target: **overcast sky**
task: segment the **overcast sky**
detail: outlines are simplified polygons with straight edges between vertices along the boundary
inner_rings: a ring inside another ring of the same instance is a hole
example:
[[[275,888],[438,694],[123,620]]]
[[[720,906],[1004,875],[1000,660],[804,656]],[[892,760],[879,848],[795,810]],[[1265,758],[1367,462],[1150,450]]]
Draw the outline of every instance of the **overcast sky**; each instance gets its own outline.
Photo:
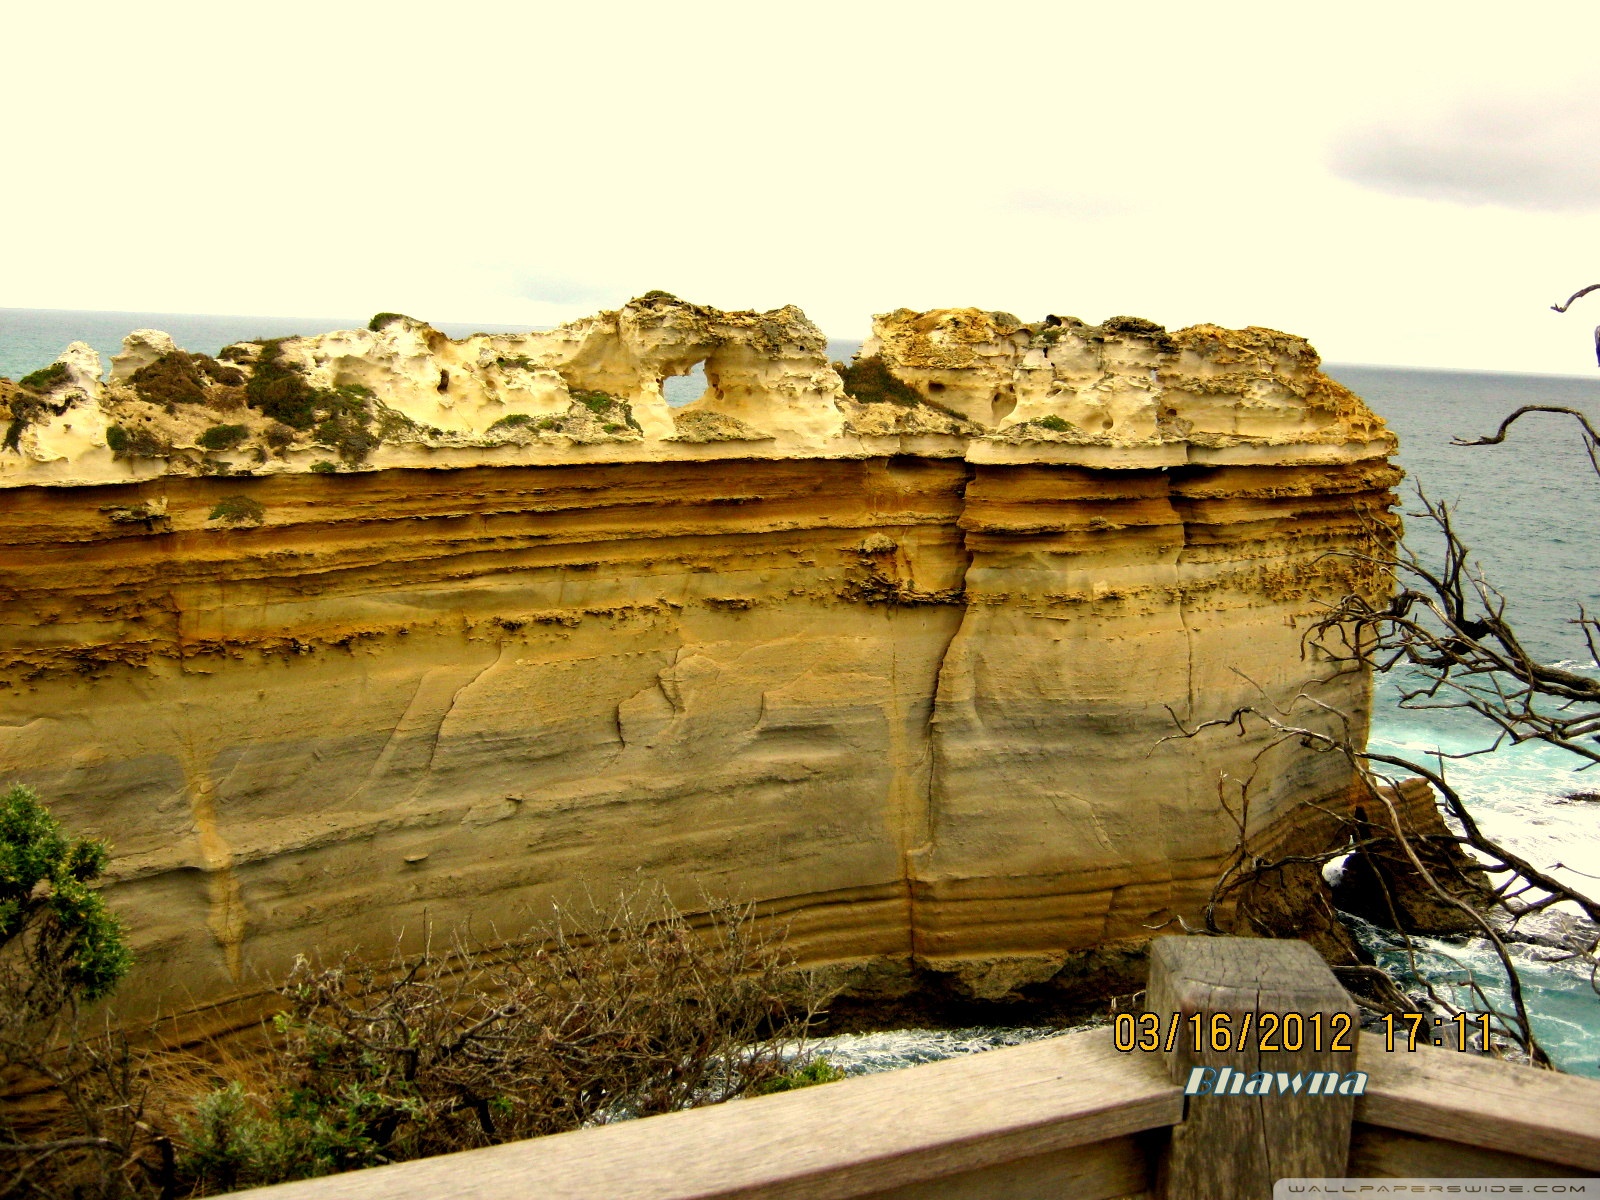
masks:
[[[1309,337],[1329,361],[1592,373],[1600,292],[1558,316],[1548,306],[1600,277],[1600,4],[1543,3],[1517,18],[1491,4],[969,3],[532,3],[119,3],[0,5],[7,172],[0,190],[0,307],[352,316],[393,309],[439,321],[554,324],[658,287],[724,309],[798,304],[834,338],[864,336],[874,311],[961,305],[1098,320],[1127,312],[1164,324],[1271,325]]]

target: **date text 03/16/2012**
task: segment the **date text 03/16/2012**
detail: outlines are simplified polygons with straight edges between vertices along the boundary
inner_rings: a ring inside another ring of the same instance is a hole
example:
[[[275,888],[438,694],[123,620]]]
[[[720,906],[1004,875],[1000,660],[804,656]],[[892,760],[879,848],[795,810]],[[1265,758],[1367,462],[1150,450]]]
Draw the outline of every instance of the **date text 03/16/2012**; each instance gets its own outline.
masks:
[[[1273,1051],[1354,1052],[1355,1026],[1349,1013],[1264,1012],[1260,1014],[1194,1013],[1185,1017],[1173,1011],[1163,1020],[1159,1013],[1120,1014],[1114,1020],[1114,1043],[1117,1051],[1171,1052],[1181,1035],[1193,1053],[1244,1050]],[[1490,1040],[1491,1014],[1479,1012],[1430,1019],[1420,1013],[1382,1016],[1386,1050],[1394,1052],[1397,1042],[1413,1053],[1421,1043],[1464,1051],[1484,1048]]]

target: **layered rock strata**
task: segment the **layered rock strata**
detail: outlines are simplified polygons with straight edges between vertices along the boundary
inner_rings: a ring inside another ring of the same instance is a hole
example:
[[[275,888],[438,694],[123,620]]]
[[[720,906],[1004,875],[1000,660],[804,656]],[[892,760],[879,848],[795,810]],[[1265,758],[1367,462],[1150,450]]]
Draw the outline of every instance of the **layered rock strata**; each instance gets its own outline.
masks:
[[[1235,797],[1248,777],[1252,831],[1284,826],[1303,802],[1343,803],[1351,782],[1338,760],[1223,730],[1176,742],[1168,735],[1253,702],[1289,706],[1304,692],[1365,726],[1368,679],[1332,673],[1301,637],[1330,600],[1382,586],[1350,555],[1392,537],[1393,437],[1359,399],[1323,375],[1305,341],[1273,331],[1016,319],[972,310],[888,313],[855,364],[829,364],[821,334],[796,310],[726,314],[657,295],[551,332],[450,340],[407,318],[374,319],[377,329],[231,347],[215,360],[183,354],[153,330],[132,334],[106,381],[86,347],[21,384],[0,383],[8,439],[0,464],[0,777],[34,785],[70,825],[115,843],[111,905],[128,919],[141,965],[130,993],[171,1009],[256,989],[302,952],[369,947],[467,921],[484,938],[554,901],[657,879],[689,910],[706,894],[747,899],[788,924],[800,957],[881,992],[938,977],[963,995],[996,999],[1073,975],[1085,954],[1134,945],[1200,910],[1237,836]],[[700,363],[709,388],[687,408],[668,408],[660,384]]]

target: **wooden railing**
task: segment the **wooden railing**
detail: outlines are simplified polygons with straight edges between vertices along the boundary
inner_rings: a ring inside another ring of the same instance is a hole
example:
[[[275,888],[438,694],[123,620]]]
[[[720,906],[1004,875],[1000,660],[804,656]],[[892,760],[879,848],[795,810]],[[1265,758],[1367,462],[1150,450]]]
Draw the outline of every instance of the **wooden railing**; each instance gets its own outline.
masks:
[[[263,1200],[361,1200],[397,1197],[457,1200],[687,1200],[705,1198],[928,1200],[1105,1200],[1146,1197],[1192,1200],[1254,1200],[1270,1196],[1275,1178],[1296,1176],[1567,1177],[1600,1174],[1600,1083],[1423,1045],[1389,1051],[1382,1036],[1352,1034],[1353,1051],[1313,1048],[1308,1034],[1298,1052],[1259,1048],[1257,1037],[1234,1047],[1246,1013],[1258,1032],[1265,1014],[1321,1014],[1325,1044],[1336,1016],[1354,1009],[1324,964],[1304,942],[1164,937],[1153,944],[1146,1009],[1162,1028],[1156,1050],[1118,1052],[1109,1028],[1083,1031],[1020,1046],[782,1094],[260,1190]],[[1366,1073],[1363,1095],[1184,1095],[1183,1084],[1196,1067],[1245,1071]],[[1196,1054],[1187,1036],[1198,1013],[1206,1048]],[[1209,1036],[1216,1015],[1233,1036]],[[1165,1044],[1175,1013],[1179,1035]]]

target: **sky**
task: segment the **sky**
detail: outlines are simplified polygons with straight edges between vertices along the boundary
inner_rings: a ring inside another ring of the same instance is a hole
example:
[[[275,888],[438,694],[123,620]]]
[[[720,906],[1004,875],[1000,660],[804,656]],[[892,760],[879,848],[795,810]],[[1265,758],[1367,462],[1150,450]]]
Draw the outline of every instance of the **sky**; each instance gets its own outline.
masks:
[[[874,312],[968,305],[1021,315],[1142,316],[1164,324],[1266,325],[1307,336],[1328,361],[1578,374],[1594,371],[1600,292],[1558,316],[1549,306],[1600,278],[1600,5],[1547,2],[1518,14],[1499,4],[1008,3],[712,3],[296,3],[257,6],[121,1],[0,5],[6,181],[0,192],[0,307],[305,316],[403,311],[432,320],[551,326],[658,288],[728,310],[798,304],[833,338],[865,337]]]

